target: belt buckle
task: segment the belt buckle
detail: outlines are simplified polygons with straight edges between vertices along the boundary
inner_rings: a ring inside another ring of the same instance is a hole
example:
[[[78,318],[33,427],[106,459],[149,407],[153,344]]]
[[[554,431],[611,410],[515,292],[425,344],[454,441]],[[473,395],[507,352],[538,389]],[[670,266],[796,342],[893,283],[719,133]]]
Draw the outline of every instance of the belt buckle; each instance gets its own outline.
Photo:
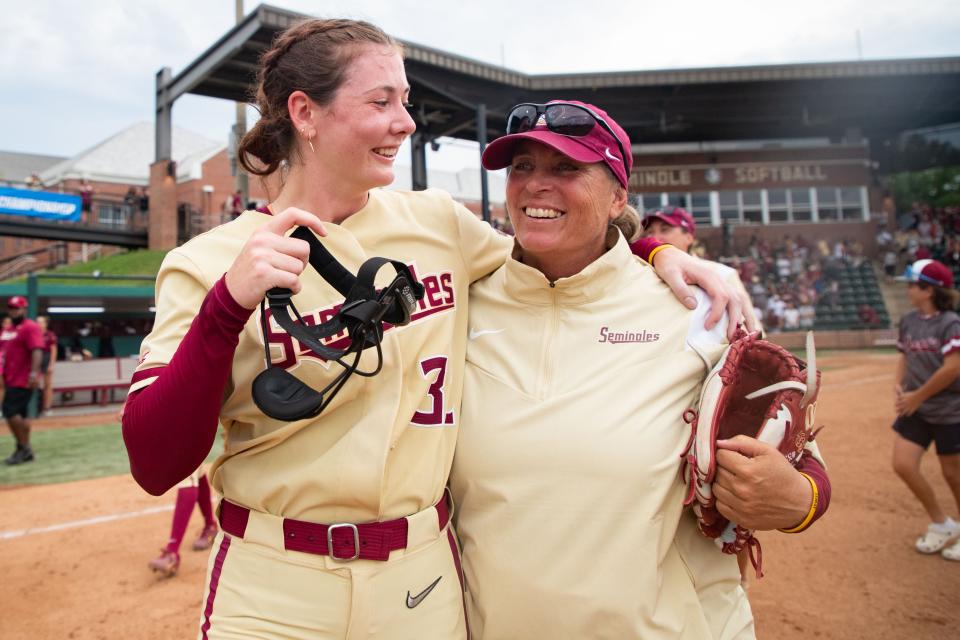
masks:
[[[356,525],[349,523],[337,523],[328,525],[327,532],[327,545],[328,555],[333,559],[338,561],[347,562],[358,559],[360,555],[359,533]],[[346,528],[351,530],[353,536],[354,550],[354,555],[349,557],[339,557],[335,555],[333,547],[333,531],[339,528]]]

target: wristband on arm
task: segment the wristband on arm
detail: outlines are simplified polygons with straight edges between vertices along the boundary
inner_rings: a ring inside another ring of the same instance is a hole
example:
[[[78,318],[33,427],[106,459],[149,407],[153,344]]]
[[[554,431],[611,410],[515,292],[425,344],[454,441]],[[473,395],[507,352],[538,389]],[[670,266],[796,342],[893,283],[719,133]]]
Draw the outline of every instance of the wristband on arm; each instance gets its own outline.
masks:
[[[809,482],[812,489],[812,498],[810,507],[806,515],[800,523],[794,527],[790,528],[782,528],[778,530],[784,533],[799,533],[806,529],[811,523],[816,512],[819,501],[819,492],[816,483],[811,476],[806,473],[800,472],[801,475]]]
[[[654,266],[654,259],[657,254],[661,251],[667,248],[675,248],[672,244],[664,243],[652,249],[649,253],[649,257],[647,258],[647,262]]]

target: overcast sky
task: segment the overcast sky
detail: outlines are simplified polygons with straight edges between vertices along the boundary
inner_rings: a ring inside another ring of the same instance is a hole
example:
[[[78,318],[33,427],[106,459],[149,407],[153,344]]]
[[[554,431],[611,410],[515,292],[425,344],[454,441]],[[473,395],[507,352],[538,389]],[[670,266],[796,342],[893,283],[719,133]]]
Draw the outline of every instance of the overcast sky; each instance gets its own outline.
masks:
[[[859,57],[857,32],[863,59],[873,59],[960,55],[960,3],[955,0],[925,0],[915,3],[885,0],[806,0],[802,2],[599,0],[536,2],[501,0],[462,2],[455,0],[273,0],[272,5],[313,15],[364,18],[402,39],[529,73],[555,73],[853,60]],[[0,150],[71,156],[137,121],[153,121],[155,72],[169,65],[175,75],[234,25],[234,0],[98,0],[86,2],[0,0]],[[225,142],[234,112],[231,103],[186,95],[174,105],[174,124]],[[445,164],[472,157],[470,151],[446,152]],[[251,12],[258,3],[245,0],[245,11]]]

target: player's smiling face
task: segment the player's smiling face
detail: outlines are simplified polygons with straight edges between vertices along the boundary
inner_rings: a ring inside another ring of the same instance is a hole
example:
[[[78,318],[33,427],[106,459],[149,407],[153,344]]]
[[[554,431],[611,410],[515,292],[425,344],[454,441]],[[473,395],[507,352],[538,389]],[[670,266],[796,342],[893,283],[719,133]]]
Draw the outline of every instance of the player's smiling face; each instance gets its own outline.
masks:
[[[536,142],[524,141],[517,145],[509,171],[506,190],[508,212],[519,243],[523,249],[524,262],[539,269],[552,280],[576,274],[604,253],[606,233],[610,222],[618,216],[625,204],[626,194],[602,163],[585,164],[575,161],[547,146]]]
[[[313,141],[316,157],[324,171],[337,177],[343,187],[364,191],[376,187],[389,185],[394,179],[393,165],[401,144],[415,129],[415,125],[406,108],[409,95],[409,85],[406,78],[402,59],[396,49],[388,46],[370,45],[363,48],[350,64],[343,82],[329,106],[320,109],[315,120],[317,134]]]

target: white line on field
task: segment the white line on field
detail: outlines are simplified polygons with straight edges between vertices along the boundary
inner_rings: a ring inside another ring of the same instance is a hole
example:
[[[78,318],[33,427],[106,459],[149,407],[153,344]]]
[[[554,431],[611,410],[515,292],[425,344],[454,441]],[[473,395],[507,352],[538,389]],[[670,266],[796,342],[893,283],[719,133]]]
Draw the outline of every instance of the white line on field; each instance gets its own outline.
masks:
[[[58,531],[114,521],[133,518],[173,510],[173,505],[163,505],[138,511],[106,515],[82,520],[70,521],[49,526],[8,531],[0,531],[0,540],[7,540],[34,534]]]
[[[831,390],[843,388],[887,380],[892,380],[894,376],[893,372],[888,374],[850,380],[842,383],[828,384],[824,386],[824,390]]]

